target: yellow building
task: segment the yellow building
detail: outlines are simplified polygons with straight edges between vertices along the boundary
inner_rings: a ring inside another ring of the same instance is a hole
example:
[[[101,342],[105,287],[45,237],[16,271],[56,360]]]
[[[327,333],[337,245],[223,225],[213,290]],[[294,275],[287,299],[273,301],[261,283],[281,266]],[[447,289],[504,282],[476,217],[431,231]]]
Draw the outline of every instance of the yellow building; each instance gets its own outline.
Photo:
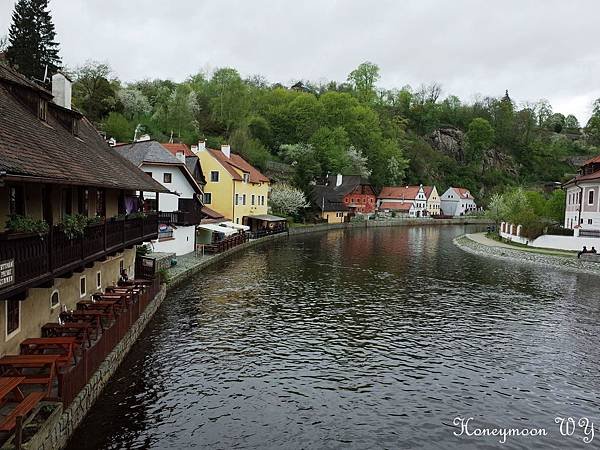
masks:
[[[204,188],[204,204],[236,223],[241,224],[244,216],[267,214],[268,205],[269,179],[238,155],[231,152],[230,145],[223,145],[221,150],[206,148],[204,142],[200,142],[197,148],[193,145],[192,149],[200,159],[201,166],[207,182]]]
[[[441,200],[437,190],[435,186],[422,186],[426,197],[426,201],[427,215],[430,216],[441,215]]]

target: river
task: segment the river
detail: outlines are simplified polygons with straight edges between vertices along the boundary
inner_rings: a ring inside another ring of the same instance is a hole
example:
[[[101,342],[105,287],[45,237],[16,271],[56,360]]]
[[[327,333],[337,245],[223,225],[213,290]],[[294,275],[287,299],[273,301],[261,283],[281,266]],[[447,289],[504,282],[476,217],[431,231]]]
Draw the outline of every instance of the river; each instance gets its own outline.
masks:
[[[341,230],[289,238],[256,247],[222,261],[171,292],[70,442],[69,450],[103,449],[274,448],[482,448],[584,448],[584,429],[577,427],[572,436],[561,436],[555,417],[588,418],[600,425],[600,278],[470,255],[453,245],[452,238],[474,228],[459,226],[431,226]],[[505,445],[498,443],[499,437],[454,436],[461,428],[452,424],[455,417],[473,417],[472,428],[545,428],[546,437],[509,436]],[[600,443],[600,432],[591,445]]]

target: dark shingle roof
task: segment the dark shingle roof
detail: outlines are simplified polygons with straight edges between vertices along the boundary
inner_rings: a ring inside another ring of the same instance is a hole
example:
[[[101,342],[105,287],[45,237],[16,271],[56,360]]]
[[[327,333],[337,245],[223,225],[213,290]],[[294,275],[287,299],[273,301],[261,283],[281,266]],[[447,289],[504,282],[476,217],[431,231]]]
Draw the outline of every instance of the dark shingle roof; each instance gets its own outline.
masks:
[[[77,137],[59,121],[55,115],[61,108],[49,107],[46,121],[40,120],[35,113],[14,94],[18,91],[47,98],[47,92],[5,65],[0,64],[0,170],[5,171],[7,178],[24,179],[34,181],[124,189],[166,192],[165,188],[122,157],[108,145],[89,121],[85,118],[79,119],[79,131]],[[77,112],[72,117],[80,117]]]
[[[345,211],[349,209],[344,203],[344,197],[351,192],[357,187],[361,185],[370,185],[367,179],[357,175],[343,176],[341,185],[336,187],[336,181],[337,177],[335,175],[327,177],[327,185],[317,185],[313,187],[311,198],[313,204],[323,211]]]
[[[118,145],[114,148],[130,161],[139,167],[142,163],[157,164],[173,164],[180,165],[184,163],[156,141],[152,140],[141,141],[130,144],[124,144]]]

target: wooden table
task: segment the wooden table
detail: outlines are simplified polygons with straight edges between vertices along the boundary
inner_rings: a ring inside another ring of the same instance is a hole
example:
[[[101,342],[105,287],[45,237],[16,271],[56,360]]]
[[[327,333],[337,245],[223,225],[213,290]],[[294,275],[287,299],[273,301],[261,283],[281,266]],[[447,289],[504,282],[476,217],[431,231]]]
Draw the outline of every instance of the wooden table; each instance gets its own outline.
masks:
[[[13,393],[14,401],[20,402],[25,398],[19,386],[25,381],[25,377],[21,376],[15,377],[0,377],[0,405],[5,403],[9,395]]]
[[[58,355],[8,355],[0,358],[0,370],[3,376],[16,376],[25,377],[21,384],[38,384],[46,386],[46,396],[50,397],[52,390],[52,384],[56,376],[57,361],[61,357]],[[35,374],[23,373],[27,369],[33,369],[46,370],[47,374]]]
[[[72,336],[64,336],[62,337],[30,338],[23,341],[20,345],[21,354],[34,355],[57,354],[61,357],[57,361],[58,364],[68,364],[72,358],[74,364],[76,364],[76,356],[77,338]],[[58,351],[60,353],[53,353]]]
[[[52,337],[71,336],[77,339],[78,343],[82,344],[87,341],[89,347],[91,347],[91,331],[93,330],[94,326],[88,323],[68,322],[63,324],[55,323],[47,323],[42,328],[42,337]]]
[[[108,317],[108,315],[99,311],[89,310],[90,311],[79,310],[75,310],[61,316],[64,321],[68,323],[85,323],[89,324],[92,328],[96,330],[96,337],[100,336],[99,335],[99,331],[104,331],[104,327],[102,321],[102,317]]]

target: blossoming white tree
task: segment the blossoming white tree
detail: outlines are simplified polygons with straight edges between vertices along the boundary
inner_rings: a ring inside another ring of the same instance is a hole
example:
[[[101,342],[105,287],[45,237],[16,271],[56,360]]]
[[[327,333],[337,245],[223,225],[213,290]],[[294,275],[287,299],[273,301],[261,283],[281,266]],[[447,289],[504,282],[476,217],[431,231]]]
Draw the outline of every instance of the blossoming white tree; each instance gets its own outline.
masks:
[[[288,215],[292,215],[297,213],[302,209],[308,207],[309,205],[303,192],[302,191],[284,183],[278,183],[273,186],[269,200],[269,204],[273,211]]]

